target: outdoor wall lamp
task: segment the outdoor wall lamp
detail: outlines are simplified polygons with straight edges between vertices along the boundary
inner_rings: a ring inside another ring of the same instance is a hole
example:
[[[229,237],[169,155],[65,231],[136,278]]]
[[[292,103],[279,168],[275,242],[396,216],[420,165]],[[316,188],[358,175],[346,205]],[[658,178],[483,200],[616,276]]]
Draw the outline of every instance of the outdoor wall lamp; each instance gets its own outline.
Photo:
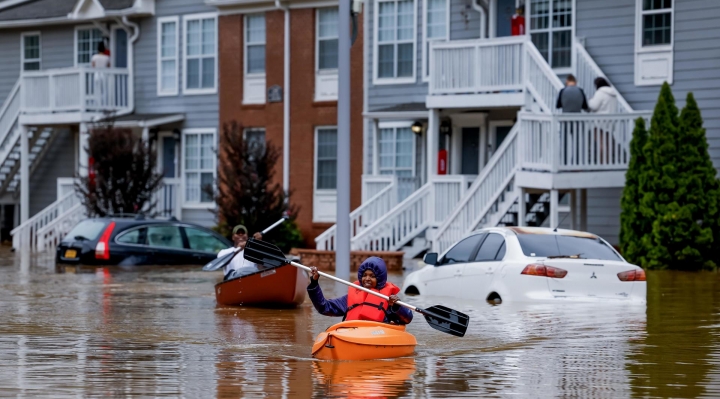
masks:
[[[179,129],[175,128],[172,132],[173,134],[173,138],[178,141],[181,139],[181,131]]]
[[[419,134],[422,132],[423,124],[419,121],[417,121],[412,124],[411,129],[415,134]]]
[[[450,135],[451,133],[451,124],[449,120],[446,119],[442,121],[440,125],[440,133],[444,135]]]

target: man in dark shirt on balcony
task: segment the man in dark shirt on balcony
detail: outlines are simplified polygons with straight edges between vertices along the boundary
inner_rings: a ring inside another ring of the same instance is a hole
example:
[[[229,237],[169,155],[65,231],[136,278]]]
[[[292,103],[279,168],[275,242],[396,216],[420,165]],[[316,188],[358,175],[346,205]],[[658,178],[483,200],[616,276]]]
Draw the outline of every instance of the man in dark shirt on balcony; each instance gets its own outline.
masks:
[[[582,89],[577,86],[576,78],[571,74],[566,77],[566,87],[562,89],[559,93],[557,101],[556,108],[561,108],[564,113],[578,113],[582,110],[589,111],[589,110],[585,95]]]

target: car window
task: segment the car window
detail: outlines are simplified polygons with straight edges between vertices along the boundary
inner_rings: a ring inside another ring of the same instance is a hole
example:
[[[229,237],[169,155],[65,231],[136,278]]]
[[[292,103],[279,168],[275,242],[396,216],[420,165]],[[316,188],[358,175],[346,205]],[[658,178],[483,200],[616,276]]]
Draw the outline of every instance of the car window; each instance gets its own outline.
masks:
[[[566,255],[578,255],[579,258],[587,259],[608,260],[622,260],[611,247],[598,238],[551,234],[518,234],[517,237],[523,252],[526,256],[539,257]]]
[[[107,223],[106,221],[96,220],[84,220],[76,225],[66,236],[66,240],[82,239],[93,240],[97,239],[100,234],[103,230]],[[84,237],[82,238],[76,238],[78,237]]]
[[[184,247],[179,227],[175,226],[147,226],[147,242],[149,246],[158,247],[183,249]]]
[[[217,253],[221,250],[227,248],[227,244],[217,237],[210,233],[195,228],[185,227],[185,232],[189,243],[190,249],[206,252]]]
[[[477,234],[470,237],[466,238],[459,242],[451,249],[446,253],[442,260],[441,265],[448,264],[468,262],[473,255],[475,250],[483,237],[484,237],[484,234]]]
[[[134,229],[126,232],[121,233],[116,240],[118,243],[129,244],[133,244],[140,245],[144,244],[145,238],[145,228],[138,229]]]
[[[475,257],[475,261],[490,261],[495,260],[498,253],[501,247],[504,243],[504,238],[499,234],[491,234],[493,233],[487,235],[487,238],[483,242]]]
[[[506,253],[506,246],[504,240],[496,256],[495,257],[496,260],[503,260]]]

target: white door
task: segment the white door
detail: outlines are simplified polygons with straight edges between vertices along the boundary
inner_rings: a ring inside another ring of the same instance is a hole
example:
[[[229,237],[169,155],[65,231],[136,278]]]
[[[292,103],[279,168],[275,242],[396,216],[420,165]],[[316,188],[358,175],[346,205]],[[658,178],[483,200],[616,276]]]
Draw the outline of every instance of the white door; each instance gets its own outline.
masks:
[[[505,253],[505,241],[502,235],[489,232],[471,261],[465,265],[463,272],[463,277],[460,290],[465,298],[477,300],[485,300],[489,292],[490,285],[495,273],[499,268]]]
[[[466,265],[475,254],[478,246],[485,234],[476,234],[460,241],[454,246],[439,260],[437,265],[426,276],[424,293],[429,295],[452,296],[458,296],[464,269]]]

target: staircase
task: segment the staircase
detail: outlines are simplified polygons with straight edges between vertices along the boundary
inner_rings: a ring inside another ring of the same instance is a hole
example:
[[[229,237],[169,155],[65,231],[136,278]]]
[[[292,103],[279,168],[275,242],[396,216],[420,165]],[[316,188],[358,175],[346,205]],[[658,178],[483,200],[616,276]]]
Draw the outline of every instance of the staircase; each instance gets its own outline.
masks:
[[[526,38],[505,38],[493,41],[452,42],[433,45],[432,52],[430,94],[445,95],[449,94],[492,95],[501,90],[521,90],[526,96],[525,105],[511,131],[472,184],[456,201],[446,201],[441,208],[434,197],[444,189],[438,187],[438,179],[446,176],[434,176],[410,196],[384,213],[379,210],[359,229],[352,229],[351,248],[360,250],[383,251],[397,251],[410,243],[411,256],[429,248],[436,252],[442,252],[473,230],[484,227],[503,225],[518,225],[518,209],[521,190],[515,183],[518,172],[524,170],[553,173],[600,170],[624,170],[629,160],[629,146],[634,118],[647,115],[636,115],[620,94],[618,115],[558,114],[554,106],[559,92],[564,86],[534,45]],[[580,43],[575,41],[577,77],[590,97],[594,92],[592,81],[597,77],[605,76]],[[525,226],[541,226],[550,214],[549,194],[526,194]],[[355,217],[378,203],[379,199],[374,197],[350,215]],[[502,71],[500,60],[514,62],[510,72]],[[468,72],[475,65],[484,65],[490,68]],[[446,60],[437,60],[437,54],[446,50]],[[327,243],[325,232],[317,243]],[[476,61],[496,59],[497,64]],[[332,250],[334,244],[317,248]],[[597,139],[607,144],[598,147]],[[571,137],[564,134],[568,131],[575,132]],[[486,76],[496,72],[500,77]],[[465,64],[465,69],[452,63]],[[495,42],[498,49],[489,49]]]

